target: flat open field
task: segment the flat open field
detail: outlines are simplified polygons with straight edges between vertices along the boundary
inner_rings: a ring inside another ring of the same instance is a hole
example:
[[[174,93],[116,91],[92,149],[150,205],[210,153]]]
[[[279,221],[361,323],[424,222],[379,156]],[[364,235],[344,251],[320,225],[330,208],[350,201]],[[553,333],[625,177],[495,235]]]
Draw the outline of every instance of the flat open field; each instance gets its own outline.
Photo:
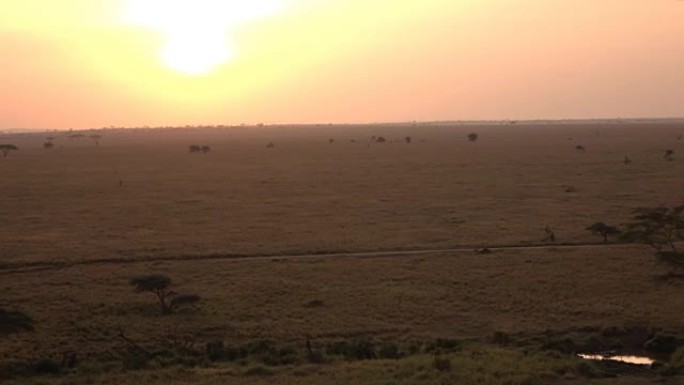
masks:
[[[511,245],[537,242],[544,237],[545,225],[554,229],[558,242],[586,242],[600,240],[583,229],[598,220],[618,224],[637,206],[682,203],[684,160],[667,162],[662,159],[667,148],[684,155],[684,141],[676,141],[684,124],[642,124],[451,126],[366,126],[268,127],[130,132],[120,131],[104,132],[98,147],[89,138],[69,139],[67,133],[57,133],[53,150],[41,149],[45,135],[4,136],[0,141],[15,144],[21,149],[0,160],[0,174],[6,180],[0,193],[0,227],[0,263],[158,257],[216,254],[294,254],[318,252],[457,247],[463,245]],[[188,144],[209,144],[214,151],[206,155],[190,155]],[[367,144],[373,134],[397,143]],[[476,144],[465,140],[470,131],[480,135]],[[577,144],[586,147],[586,154],[574,150]],[[575,186],[576,193],[565,193],[565,186]],[[623,165],[625,155],[633,159],[632,165]],[[413,144],[402,143],[405,136],[412,136]]]
[[[589,124],[268,127],[153,131],[105,131],[98,147],[89,138],[69,139],[65,133],[55,133],[55,149],[42,149],[44,134],[4,135],[0,143],[14,143],[21,149],[0,160],[0,173],[6,181],[0,194],[0,307],[24,311],[33,317],[37,331],[6,336],[0,343],[0,360],[30,360],[74,349],[85,359],[99,359],[126,346],[117,335],[120,326],[132,340],[146,345],[170,328],[192,335],[199,346],[217,339],[239,344],[255,340],[276,340],[303,349],[307,334],[316,343],[361,337],[404,344],[438,338],[484,338],[497,331],[524,336],[551,330],[642,326],[683,333],[684,282],[658,279],[669,271],[656,263],[649,247],[617,244],[586,246],[603,240],[584,229],[598,220],[617,225],[629,219],[633,207],[684,204],[684,142],[676,140],[684,125],[672,123]],[[169,275],[180,292],[201,294],[202,302],[195,308],[170,317],[158,316],[153,295],[134,293],[127,280],[149,272]],[[382,375],[390,363],[320,368],[321,373],[303,376],[283,373],[282,383],[388,383]],[[301,254],[442,249],[465,249],[416,255],[296,256]],[[202,372],[179,381],[183,383],[221,383],[226,378]],[[153,379],[113,378],[111,383],[169,383],[162,373]],[[210,145],[213,151],[205,155],[187,153],[188,144]],[[501,249],[491,254],[475,254],[473,247],[533,246]],[[406,377],[393,383],[439,383],[440,379]],[[545,226],[553,228],[558,246],[543,243]],[[665,149],[675,150],[675,161],[663,160]],[[372,135],[388,138],[385,144],[370,143]],[[469,132],[480,134],[476,143],[466,141]],[[256,383],[237,375],[234,383]],[[632,377],[623,383],[642,383]],[[634,162],[622,164],[626,155]],[[584,145],[586,153],[574,149]]]

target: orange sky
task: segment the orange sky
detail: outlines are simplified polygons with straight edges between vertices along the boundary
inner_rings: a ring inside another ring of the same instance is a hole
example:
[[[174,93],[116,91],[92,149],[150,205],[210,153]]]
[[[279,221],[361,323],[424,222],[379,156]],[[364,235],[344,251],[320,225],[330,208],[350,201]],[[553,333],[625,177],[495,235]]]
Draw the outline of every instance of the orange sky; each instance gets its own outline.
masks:
[[[528,119],[684,116],[684,2],[675,0],[265,0],[254,1],[204,0],[0,0],[0,128],[80,128],[114,126],[281,123],[323,123],[477,119]]]

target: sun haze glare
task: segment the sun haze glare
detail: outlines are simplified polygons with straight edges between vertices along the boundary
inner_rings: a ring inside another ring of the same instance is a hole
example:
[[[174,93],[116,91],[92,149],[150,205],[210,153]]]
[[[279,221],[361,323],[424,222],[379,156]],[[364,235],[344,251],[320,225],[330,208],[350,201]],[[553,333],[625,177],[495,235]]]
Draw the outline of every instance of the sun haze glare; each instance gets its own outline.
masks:
[[[205,0],[132,0],[124,14],[124,20],[129,23],[157,30],[164,35],[165,43],[159,54],[161,61],[168,67],[186,74],[197,75],[204,74],[232,59],[237,52],[230,39],[231,29],[244,22],[276,12],[281,4],[276,0],[238,1]]]

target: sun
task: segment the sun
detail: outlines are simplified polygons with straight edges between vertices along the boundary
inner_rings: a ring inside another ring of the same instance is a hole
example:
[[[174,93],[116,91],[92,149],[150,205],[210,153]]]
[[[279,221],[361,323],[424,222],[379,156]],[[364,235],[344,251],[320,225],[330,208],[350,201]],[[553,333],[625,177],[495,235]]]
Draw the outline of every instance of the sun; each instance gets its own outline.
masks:
[[[274,13],[280,9],[282,0],[131,0],[124,13],[124,20],[128,23],[158,30],[164,35],[165,41],[159,52],[159,58],[166,67],[188,75],[204,75],[235,58],[237,53],[230,40],[230,30],[245,22]]]
[[[193,31],[184,31],[181,33],[170,33],[164,46],[160,52],[160,57],[163,64],[169,68],[190,75],[200,75],[208,73],[213,69],[233,59],[235,54],[234,49],[220,31],[216,31],[195,30]]]

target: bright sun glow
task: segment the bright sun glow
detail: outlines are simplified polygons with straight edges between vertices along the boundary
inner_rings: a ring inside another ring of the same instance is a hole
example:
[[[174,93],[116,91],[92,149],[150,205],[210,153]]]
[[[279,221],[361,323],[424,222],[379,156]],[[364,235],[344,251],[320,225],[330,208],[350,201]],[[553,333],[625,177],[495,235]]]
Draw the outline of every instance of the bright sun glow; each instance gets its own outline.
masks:
[[[166,42],[160,53],[161,61],[169,68],[191,75],[202,75],[231,60],[235,55],[235,49],[231,44],[229,37],[230,30],[239,24],[277,12],[282,2],[278,0],[132,0],[124,15],[126,22],[158,30],[165,35]]]

